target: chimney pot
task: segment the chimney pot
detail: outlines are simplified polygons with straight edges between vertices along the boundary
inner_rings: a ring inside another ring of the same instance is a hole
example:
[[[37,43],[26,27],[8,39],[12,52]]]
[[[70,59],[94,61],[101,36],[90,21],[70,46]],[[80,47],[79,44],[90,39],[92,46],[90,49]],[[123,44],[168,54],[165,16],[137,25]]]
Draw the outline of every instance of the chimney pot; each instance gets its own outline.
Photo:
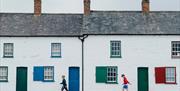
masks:
[[[142,0],[142,12],[145,13],[149,13],[150,9],[149,6],[150,8],[149,4],[149,0]]]
[[[34,15],[36,16],[40,16],[41,14],[41,0],[34,0]]]
[[[84,15],[89,15],[90,13],[90,0],[84,0]]]

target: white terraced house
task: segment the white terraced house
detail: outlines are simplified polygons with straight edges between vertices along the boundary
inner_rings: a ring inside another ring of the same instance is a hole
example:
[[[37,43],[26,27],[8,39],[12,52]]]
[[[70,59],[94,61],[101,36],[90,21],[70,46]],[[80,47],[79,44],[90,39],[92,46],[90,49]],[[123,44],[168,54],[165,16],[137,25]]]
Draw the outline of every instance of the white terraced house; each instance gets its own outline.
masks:
[[[122,81],[121,74],[125,74],[128,79],[133,85],[129,85],[129,91],[180,91],[180,11],[149,11],[149,0],[142,0],[142,11],[92,11],[90,8],[90,0],[84,0],[84,14],[63,14],[41,13],[41,3],[46,1],[34,0],[34,13],[0,13],[0,91],[60,91],[61,87],[60,83],[62,80],[61,76],[66,75],[67,84],[69,91],[122,91]]]

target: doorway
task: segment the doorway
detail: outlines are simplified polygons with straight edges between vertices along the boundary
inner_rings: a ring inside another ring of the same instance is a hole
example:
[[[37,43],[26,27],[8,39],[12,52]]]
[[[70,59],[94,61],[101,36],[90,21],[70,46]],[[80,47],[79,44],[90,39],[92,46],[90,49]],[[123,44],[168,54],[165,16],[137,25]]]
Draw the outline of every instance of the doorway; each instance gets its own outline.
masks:
[[[80,84],[79,86],[80,82],[80,80],[79,82],[80,78],[79,67],[69,67],[69,91],[81,91],[79,90]]]
[[[16,91],[27,91],[27,67],[17,67],[16,80]]]
[[[138,67],[138,91],[149,91],[149,84],[148,71],[148,67]]]

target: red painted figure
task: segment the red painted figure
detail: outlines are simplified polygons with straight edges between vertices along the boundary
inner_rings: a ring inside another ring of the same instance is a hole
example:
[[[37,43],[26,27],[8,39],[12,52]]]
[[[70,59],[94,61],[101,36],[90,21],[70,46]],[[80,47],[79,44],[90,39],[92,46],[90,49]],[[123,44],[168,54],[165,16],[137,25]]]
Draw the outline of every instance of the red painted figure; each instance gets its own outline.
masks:
[[[123,73],[121,76],[123,79],[123,87],[122,91],[124,91],[124,90],[128,91],[128,84],[131,84],[127,79]]]

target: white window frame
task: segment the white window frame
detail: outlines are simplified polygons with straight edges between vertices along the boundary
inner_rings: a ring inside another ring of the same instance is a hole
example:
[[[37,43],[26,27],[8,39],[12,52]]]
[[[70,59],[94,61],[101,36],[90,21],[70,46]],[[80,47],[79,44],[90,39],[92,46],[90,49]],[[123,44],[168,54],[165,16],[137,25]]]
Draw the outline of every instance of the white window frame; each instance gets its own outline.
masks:
[[[44,66],[44,81],[53,81],[54,79],[54,67],[52,66]]]
[[[107,82],[110,83],[117,83],[117,75],[118,71],[117,67],[107,67]],[[115,75],[114,76],[114,74],[115,74]]]
[[[180,41],[172,41],[172,50],[171,48],[172,52],[171,54],[173,58],[180,58]]]
[[[7,82],[8,80],[8,67],[4,66],[0,66],[0,82]]]
[[[14,45],[13,43],[4,43],[4,49],[2,50],[4,50],[3,54],[5,54],[2,56],[7,57],[13,57]]]
[[[176,83],[176,68],[174,67],[167,67],[165,68],[166,78],[166,83]]]
[[[61,43],[51,43],[51,57],[61,57]]]
[[[111,58],[120,58],[121,56],[121,41],[116,41],[112,40],[110,43],[111,47],[111,50],[110,53],[111,51],[110,55],[111,53]]]

